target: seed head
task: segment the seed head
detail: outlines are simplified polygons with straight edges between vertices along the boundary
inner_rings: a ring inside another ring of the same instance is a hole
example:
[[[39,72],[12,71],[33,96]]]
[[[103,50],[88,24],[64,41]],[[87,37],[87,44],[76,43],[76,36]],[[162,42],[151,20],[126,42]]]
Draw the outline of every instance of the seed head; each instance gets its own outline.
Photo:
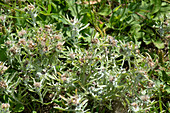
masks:
[[[61,50],[63,45],[65,42],[58,42],[57,47],[60,51]]]
[[[23,76],[23,80],[27,80],[25,81],[29,80],[29,76],[27,74],[24,78]]]
[[[98,43],[98,39],[96,37],[94,40],[93,38],[91,42],[94,44],[97,44]]]
[[[57,35],[55,35],[54,38],[58,40],[61,40],[62,39],[61,36]]]
[[[46,42],[45,41],[41,41],[41,45],[44,46],[46,46]]]
[[[0,74],[3,74],[8,68],[6,66],[0,65]]]
[[[136,106],[138,106],[136,102],[131,103],[132,106],[136,108],[138,107]]]
[[[133,97],[130,93],[126,93],[127,96],[131,98]]]
[[[61,75],[61,80],[64,81],[68,80],[67,79],[67,78],[64,74],[62,77]]]
[[[62,42],[58,42],[57,46],[63,46],[63,43]]]
[[[68,101],[68,102],[70,105],[73,104],[74,104],[74,105],[78,103],[78,97],[76,96],[71,97]]]
[[[81,58],[79,59],[83,64],[85,62],[85,58]]]
[[[43,50],[43,52],[45,52],[49,51],[49,48],[48,47],[44,47]]]
[[[18,53],[17,52],[17,49],[19,49],[15,46],[12,47],[8,50],[14,54]]]
[[[140,100],[147,101],[149,98],[149,96],[145,95],[140,97],[142,99]]]
[[[7,86],[5,81],[0,81],[0,88],[6,88]]]
[[[111,45],[112,43],[112,46],[116,46],[117,44],[117,40],[115,40],[115,38],[111,36],[108,36],[108,38]]]
[[[43,37],[41,37],[38,39],[45,42],[47,40],[46,36],[47,38],[46,34],[43,34]]]
[[[45,28],[50,29],[52,27],[49,25],[45,25]]]
[[[136,51],[137,54],[140,54],[140,50],[138,48]]]
[[[131,49],[132,49],[132,45],[128,43],[128,48]]]
[[[124,47],[127,47],[127,44],[125,44]]]
[[[20,30],[22,31],[18,32],[18,35],[21,36],[22,36],[27,33],[25,30]]]
[[[2,109],[5,109],[10,107],[11,106],[7,103],[2,103]]]
[[[49,98],[53,98],[54,96],[54,94],[50,94],[49,97]]]
[[[18,45],[22,45],[21,44],[25,45],[26,44],[26,40],[23,38],[24,39],[19,39]]]
[[[94,82],[92,82],[94,86],[97,86],[97,84],[94,80]]]
[[[149,62],[150,67],[154,67],[155,63],[154,65],[154,62]]]
[[[92,55],[89,55],[85,58],[90,59],[92,58]]]
[[[73,60],[75,58],[75,54],[74,53],[70,53],[69,55]]]
[[[111,42],[113,46],[116,46],[117,45],[117,41],[116,40],[112,40],[112,42]]]
[[[111,36],[107,36],[109,40],[109,42],[113,42],[111,41],[115,38]]]
[[[151,89],[154,85],[154,82],[150,81],[149,80],[148,85]]]
[[[35,6],[31,4],[32,5],[28,5],[28,7],[30,10],[34,10],[35,8]]]
[[[9,46],[11,44],[11,40],[10,42],[9,40],[4,43]]]
[[[75,104],[77,104],[77,96],[74,96],[72,99],[72,103]]]
[[[73,70],[71,69],[66,70],[69,72],[73,72]]]
[[[39,31],[42,32],[43,30],[42,26],[41,28],[40,26]]]
[[[50,25],[45,25],[46,30],[47,32],[51,32],[52,30]]]
[[[116,77],[110,76],[109,79],[110,82],[112,82],[115,78]]]
[[[40,86],[41,88],[41,83],[40,82],[36,82],[35,81],[34,86],[39,88]]]
[[[7,16],[2,15],[1,17],[0,15],[0,20],[4,21],[6,17]]]
[[[139,48],[137,47],[139,46],[135,45],[135,49]]]
[[[30,49],[34,49],[35,45],[31,39],[30,41],[28,41],[29,46],[28,44],[28,46]]]

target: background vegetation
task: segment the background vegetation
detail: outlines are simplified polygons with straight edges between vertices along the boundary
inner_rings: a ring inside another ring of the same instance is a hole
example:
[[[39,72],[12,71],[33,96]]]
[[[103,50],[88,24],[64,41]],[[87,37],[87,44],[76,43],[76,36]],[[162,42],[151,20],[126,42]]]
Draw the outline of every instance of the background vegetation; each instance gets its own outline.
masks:
[[[135,112],[148,113],[152,112],[157,113],[165,113],[170,112],[170,67],[169,54],[170,32],[170,2],[167,0],[80,0],[1,0],[0,5],[0,96],[0,113],[6,113],[10,112],[15,113],[19,112],[30,113],[55,113],[59,112],[78,113],[92,113],[96,112],[103,113],[120,113]]]

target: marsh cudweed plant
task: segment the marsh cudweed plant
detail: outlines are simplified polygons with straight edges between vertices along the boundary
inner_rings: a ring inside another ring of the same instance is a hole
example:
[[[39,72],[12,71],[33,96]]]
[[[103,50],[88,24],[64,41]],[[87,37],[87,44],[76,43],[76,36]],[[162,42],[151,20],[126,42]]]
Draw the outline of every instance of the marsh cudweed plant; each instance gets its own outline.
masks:
[[[97,36],[92,41],[88,51],[84,48],[79,49],[79,48],[65,50],[62,48],[66,48],[64,43],[67,43],[57,34],[51,34],[51,36],[48,35],[44,29],[41,34],[35,32],[35,34],[38,34],[35,39],[33,35],[31,39],[27,38],[21,38],[17,41],[11,39],[10,41],[14,42],[13,46],[8,48],[9,52],[13,53],[14,57],[17,62],[17,69],[23,69],[21,74],[18,73],[14,80],[19,76],[28,91],[28,95],[37,95],[37,97],[32,96],[33,100],[34,100],[42,104],[47,104],[45,102],[46,94],[53,94],[53,95],[48,102],[52,104],[54,100],[66,102],[65,106],[61,104],[60,107],[66,110],[73,109],[76,111],[84,111],[88,110],[88,104],[94,99],[95,109],[99,108],[110,102],[112,103],[112,98],[116,98],[116,95],[123,96],[125,90],[131,94],[139,93],[139,100],[134,99],[127,96],[131,104],[128,108],[132,111],[138,111],[142,105],[146,104],[150,105],[149,96],[145,96],[139,92],[135,92],[135,90],[131,90],[131,87],[138,89],[137,84],[142,80],[144,87],[150,87],[153,85],[148,80],[141,76],[146,73],[141,72],[137,73],[134,69],[135,66],[137,70],[145,70],[146,67],[140,67],[140,64],[146,63],[142,61],[143,57],[138,51],[136,55],[136,51],[132,49],[135,44],[131,43],[132,44],[126,46],[122,46],[120,41],[105,42],[104,40],[99,40]],[[59,96],[60,94],[64,95],[68,94],[75,95],[75,88],[79,89],[78,90],[78,96],[67,96],[59,99],[55,98]],[[103,95],[105,95],[104,100],[105,98],[106,103],[99,104],[103,99]],[[5,88],[6,87],[5,83],[1,82],[1,87]],[[119,53],[121,47],[124,51],[127,47],[127,51]],[[123,69],[127,61],[128,70]],[[18,51],[21,45],[25,45],[21,51]],[[62,74],[60,73],[65,73],[65,70],[72,70],[68,71],[68,75]],[[131,56],[135,57],[134,60],[129,62]],[[88,94],[85,96],[80,90]],[[42,81],[44,82],[34,82],[34,78],[37,81]],[[11,43],[7,42],[5,43],[11,46]],[[29,79],[24,78],[25,74]],[[18,56],[17,52],[21,52],[18,54],[22,56]],[[24,97],[29,100],[28,96]],[[119,63],[116,59],[120,59]],[[109,106],[111,107],[114,105],[110,104]],[[58,109],[56,105],[54,108]],[[37,88],[36,92],[34,88]],[[41,50],[46,52],[41,52]],[[42,71],[45,69],[47,71]],[[108,47],[112,47],[111,49]],[[142,104],[140,104],[140,100]],[[134,75],[134,77],[131,76]]]
[[[61,29],[62,30],[57,30],[56,26],[60,26],[58,24],[52,24],[49,22],[54,21],[52,11],[50,11],[50,7],[56,8],[54,4],[48,6],[49,14],[44,11],[40,13],[35,9],[46,10],[41,6],[36,4],[34,5],[31,4],[26,7],[26,13],[29,18],[29,26],[16,33],[10,32],[5,42],[7,58],[7,66],[0,66],[0,88],[3,89],[1,95],[7,94],[3,97],[11,101],[12,107],[20,105],[27,110],[28,106],[29,112],[36,111],[35,110],[45,106],[51,109],[55,108],[57,113],[60,109],[66,112],[77,112],[81,113],[92,112],[115,112],[115,106],[120,105],[122,109],[126,108],[126,112],[142,112],[147,109],[153,110],[155,105],[153,98],[156,94],[155,90],[157,85],[154,79],[152,79],[151,74],[155,74],[153,70],[156,64],[149,54],[145,56],[140,49],[140,43],[127,42],[119,40],[119,37],[109,35],[101,38],[99,33],[90,27],[89,24],[83,24],[82,21],[83,17],[79,18],[75,17],[71,19],[71,17],[66,18],[62,16],[66,25],[61,25]],[[46,15],[50,15],[43,24],[40,21],[36,22],[36,18],[41,20],[40,16]],[[89,34],[83,32],[83,30],[89,27],[90,29]],[[3,104],[3,108],[10,108],[10,106]],[[81,46],[81,37],[84,42]],[[64,30],[65,26],[68,26],[65,32]],[[4,17],[0,17],[1,20],[4,20]],[[166,86],[162,86],[162,90]]]

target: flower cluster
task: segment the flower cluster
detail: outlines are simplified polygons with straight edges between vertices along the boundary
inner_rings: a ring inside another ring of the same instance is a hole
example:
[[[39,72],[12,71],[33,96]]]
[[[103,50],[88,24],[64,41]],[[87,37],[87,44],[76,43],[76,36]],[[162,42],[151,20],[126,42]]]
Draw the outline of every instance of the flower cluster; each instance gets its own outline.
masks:
[[[8,68],[6,66],[0,65],[0,74],[3,74]]]
[[[6,103],[2,103],[1,107],[3,108],[1,109],[6,109],[10,107],[10,104]]]

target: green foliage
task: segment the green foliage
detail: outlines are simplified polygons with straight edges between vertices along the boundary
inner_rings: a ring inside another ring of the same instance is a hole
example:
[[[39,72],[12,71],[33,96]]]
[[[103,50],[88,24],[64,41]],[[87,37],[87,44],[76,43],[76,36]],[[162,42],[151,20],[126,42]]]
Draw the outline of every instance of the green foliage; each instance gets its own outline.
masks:
[[[0,112],[4,113],[9,112],[30,112],[34,113],[41,112],[69,112],[84,113],[97,112],[101,113],[110,112],[165,112],[169,112],[170,77],[169,47],[170,18],[169,17],[170,5],[168,1],[164,0],[92,0],[35,0],[37,1],[29,0],[25,2],[21,0],[4,0],[0,2],[0,94]]]

